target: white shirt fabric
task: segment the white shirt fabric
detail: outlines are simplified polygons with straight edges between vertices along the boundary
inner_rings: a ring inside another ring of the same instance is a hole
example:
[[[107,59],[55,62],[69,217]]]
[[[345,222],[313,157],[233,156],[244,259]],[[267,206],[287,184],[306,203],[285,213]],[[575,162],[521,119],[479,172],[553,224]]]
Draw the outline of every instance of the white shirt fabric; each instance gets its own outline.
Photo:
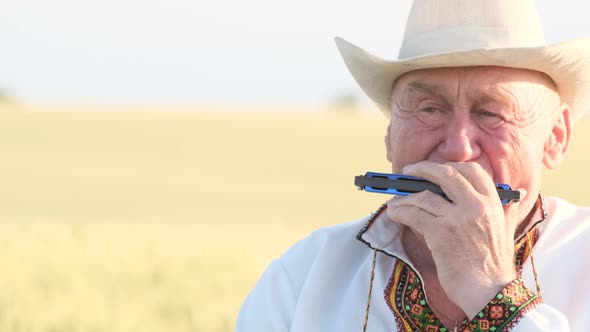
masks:
[[[249,295],[241,308],[236,325],[237,332],[289,331],[294,332],[337,331],[362,331],[364,322],[373,257],[373,249],[355,238],[371,217],[367,217],[357,221],[320,229],[297,243],[279,258],[272,262]],[[588,261],[590,254],[590,208],[577,207],[559,198],[545,198],[545,206],[548,217],[539,225],[540,236],[534,247],[533,252],[543,303],[527,313],[511,331],[523,331],[580,332],[590,330],[590,265]],[[409,264],[399,240],[399,226],[388,221],[386,216],[382,214],[362,237],[380,251],[377,256],[367,331],[398,331],[393,313],[385,301],[384,292],[390,279],[396,259],[401,259]],[[522,278],[528,289],[536,290],[529,256],[524,264]]]

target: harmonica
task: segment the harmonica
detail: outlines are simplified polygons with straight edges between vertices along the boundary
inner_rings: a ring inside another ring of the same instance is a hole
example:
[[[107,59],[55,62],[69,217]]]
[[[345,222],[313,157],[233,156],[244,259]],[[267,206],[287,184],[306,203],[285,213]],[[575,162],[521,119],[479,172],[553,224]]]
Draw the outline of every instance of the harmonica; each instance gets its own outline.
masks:
[[[364,191],[385,194],[400,196],[406,196],[415,193],[427,190],[439,195],[450,201],[440,186],[421,178],[406,175],[371,172],[367,172],[364,176],[356,176],[354,182],[359,189]],[[506,205],[513,201],[516,202],[520,200],[520,192],[512,189],[508,184],[496,184],[496,188],[502,204]]]

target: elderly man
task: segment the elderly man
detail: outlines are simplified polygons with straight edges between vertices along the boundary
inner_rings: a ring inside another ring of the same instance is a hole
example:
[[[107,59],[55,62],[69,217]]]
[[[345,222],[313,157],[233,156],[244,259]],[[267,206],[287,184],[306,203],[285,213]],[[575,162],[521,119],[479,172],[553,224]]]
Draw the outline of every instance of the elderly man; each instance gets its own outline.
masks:
[[[447,199],[428,191],[392,199],[369,218],[315,232],[272,263],[242,307],[237,324],[237,331],[473,331],[589,331],[590,327],[590,272],[585,263],[590,251],[590,209],[576,207],[558,198],[543,198],[540,194],[542,167],[556,169],[564,157],[570,139],[571,125],[590,105],[590,40],[577,40],[546,46],[532,0],[416,0],[412,7],[398,61],[383,61],[338,38],[337,44],[350,71],[364,91],[390,118],[385,141],[393,172],[424,178],[442,187]],[[501,203],[494,183],[507,183],[521,192],[521,201],[506,206]]]

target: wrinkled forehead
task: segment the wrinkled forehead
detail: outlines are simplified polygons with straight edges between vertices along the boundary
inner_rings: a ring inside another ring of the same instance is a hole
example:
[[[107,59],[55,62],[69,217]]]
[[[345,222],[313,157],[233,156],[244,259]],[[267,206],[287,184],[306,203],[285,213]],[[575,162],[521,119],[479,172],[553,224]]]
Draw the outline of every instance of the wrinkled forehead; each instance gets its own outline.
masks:
[[[422,69],[409,72],[402,75],[393,83],[392,98],[414,90],[432,94],[457,93],[464,92],[474,94],[481,92],[488,93],[495,89],[505,90],[509,94],[517,94],[523,91],[537,89],[558,94],[557,86],[547,74],[533,70],[493,66],[475,66],[471,67],[451,67]]]

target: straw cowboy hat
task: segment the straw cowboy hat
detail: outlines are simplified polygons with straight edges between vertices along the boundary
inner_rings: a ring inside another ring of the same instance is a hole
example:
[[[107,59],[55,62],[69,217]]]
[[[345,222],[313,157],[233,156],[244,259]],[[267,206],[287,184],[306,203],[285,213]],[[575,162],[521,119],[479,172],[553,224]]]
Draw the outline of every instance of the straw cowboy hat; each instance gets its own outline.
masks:
[[[362,89],[388,117],[390,108],[389,103],[393,85],[396,79],[406,72],[427,68],[489,65],[536,70],[545,73],[551,77],[556,84],[563,99],[570,107],[571,117],[574,121],[580,118],[590,107],[590,38],[578,39],[550,45],[545,45],[544,36],[533,0],[415,0],[410,11],[402,44],[399,53],[398,60],[390,61],[379,58],[340,38],[336,37],[336,44],[350,72]]]

